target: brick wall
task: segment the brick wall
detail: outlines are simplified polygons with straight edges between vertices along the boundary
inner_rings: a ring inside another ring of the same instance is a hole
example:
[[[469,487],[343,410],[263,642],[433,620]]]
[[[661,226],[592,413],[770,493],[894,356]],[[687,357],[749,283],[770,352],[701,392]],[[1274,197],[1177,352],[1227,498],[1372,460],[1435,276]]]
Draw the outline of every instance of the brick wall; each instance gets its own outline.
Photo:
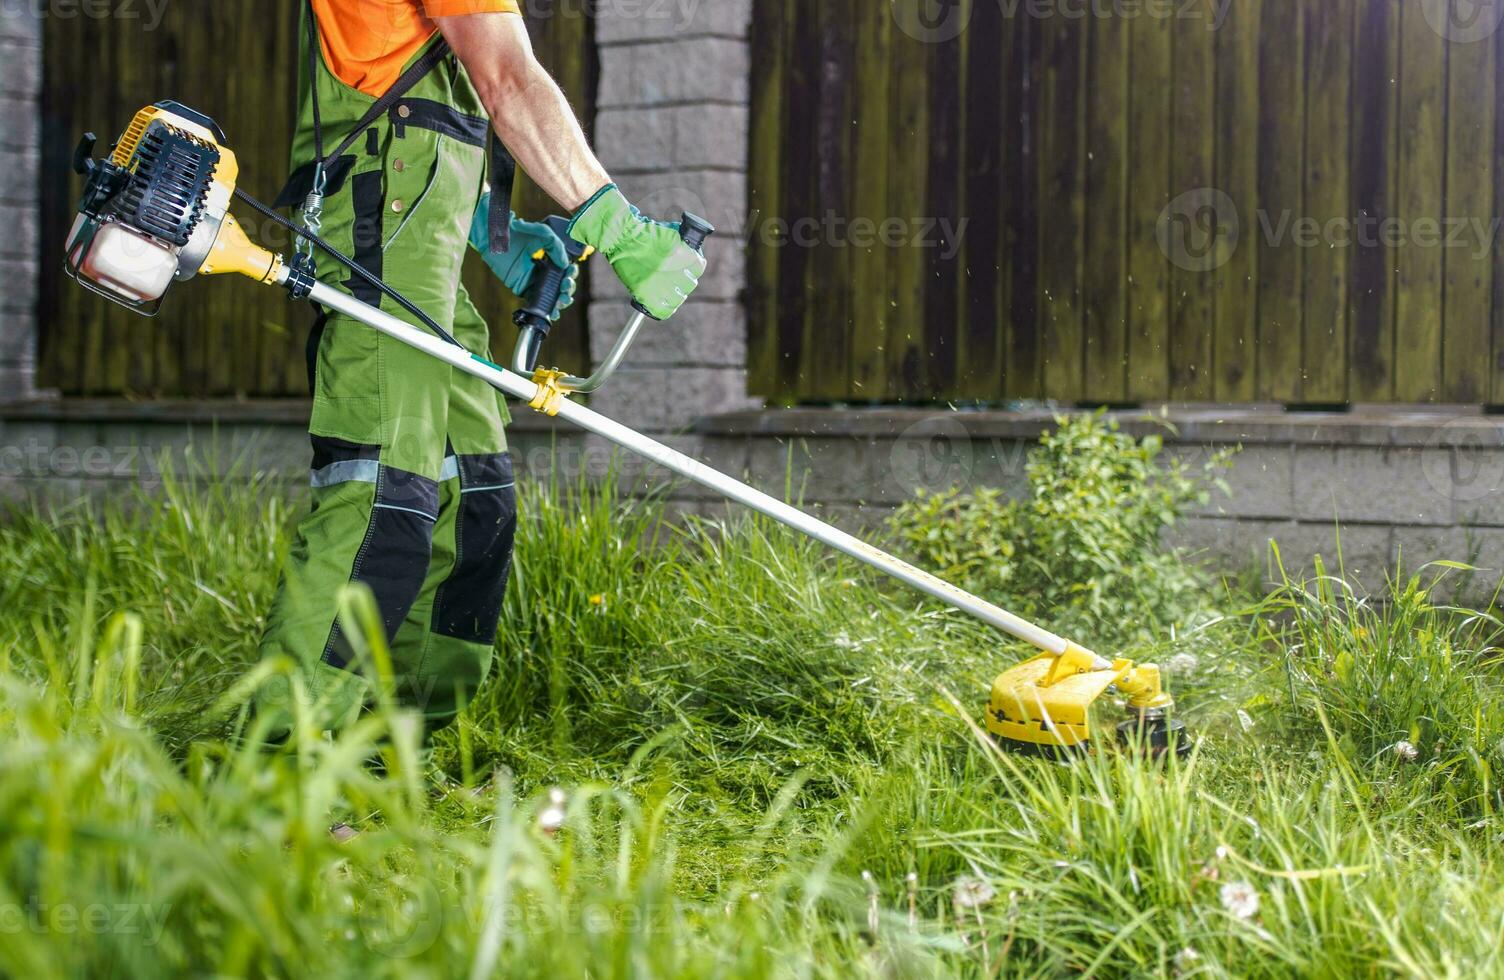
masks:
[[[746,282],[742,230],[747,204],[750,0],[709,0],[680,4],[610,0],[599,7],[597,26],[602,71],[595,141],[597,152],[628,198],[650,216],[676,219],[682,210],[695,211],[720,229],[707,248],[709,272],[691,303],[671,321],[648,326],[616,380],[592,400],[593,407],[654,433],[677,433],[704,415],[746,407],[746,320],[740,297]],[[631,313],[627,296],[613,275],[593,276],[590,314],[592,350],[600,357],[608,350]]]
[[[4,278],[4,289],[0,293],[0,399],[27,396],[33,392],[36,361],[36,312],[39,251],[38,177],[40,129],[41,25],[33,4],[0,4],[0,61],[6,68],[0,75],[0,230],[0,273]]]

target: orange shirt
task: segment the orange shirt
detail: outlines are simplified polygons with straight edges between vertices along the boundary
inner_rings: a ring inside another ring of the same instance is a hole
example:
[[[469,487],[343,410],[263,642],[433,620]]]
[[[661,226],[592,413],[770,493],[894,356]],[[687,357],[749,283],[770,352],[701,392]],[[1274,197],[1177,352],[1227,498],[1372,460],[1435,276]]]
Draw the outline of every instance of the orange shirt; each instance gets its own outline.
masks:
[[[327,65],[341,81],[375,98],[383,95],[400,76],[404,66],[427,43],[437,28],[431,18],[497,12],[520,14],[518,0],[312,0],[319,24],[322,51]]]

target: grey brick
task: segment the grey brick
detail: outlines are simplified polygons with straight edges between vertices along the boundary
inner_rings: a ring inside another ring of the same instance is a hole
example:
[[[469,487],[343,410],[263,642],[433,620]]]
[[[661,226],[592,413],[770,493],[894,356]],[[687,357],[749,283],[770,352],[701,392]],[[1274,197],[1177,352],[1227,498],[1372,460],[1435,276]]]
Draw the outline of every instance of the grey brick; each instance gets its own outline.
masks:
[[[0,405],[9,400],[19,400],[32,397],[35,393],[35,370],[34,365],[24,363],[0,364]]]
[[[1446,449],[1342,446],[1333,448],[1297,447],[1295,465],[1295,489],[1297,516],[1306,521],[1379,522],[1399,524],[1446,524],[1452,522],[1454,485],[1451,452]]]
[[[1400,527],[1395,529],[1395,545],[1396,559],[1407,573],[1415,573],[1430,562],[1447,561],[1474,565],[1496,580],[1504,573],[1504,529],[1485,527],[1454,526],[1450,527]]]
[[[34,330],[34,313],[37,301],[39,265],[36,259],[10,259],[0,258],[0,282],[5,283],[0,295],[0,321],[7,332],[13,329]]]
[[[1382,587],[1392,564],[1392,528],[1387,525],[1367,525],[1300,522],[1296,524],[1283,526],[1273,537],[1279,546],[1281,559],[1292,576],[1309,576],[1314,568],[1314,556],[1321,555],[1326,574],[1339,575],[1370,590]]]
[[[1455,502],[1457,519],[1463,523],[1498,526],[1504,524],[1504,448],[1482,442],[1470,444],[1458,444],[1452,450],[1451,493]]]
[[[36,151],[40,141],[40,108],[37,99],[29,96],[18,98],[7,95],[0,97],[0,147]]]
[[[1235,571],[1247,568],[1264,568],[1270,560],[1270,541],[1282,538],[1295,539],[1296,524],[1292,521],[1272,521],[1215,517],[1188,517],[1167,530],[1164,537],[1165,543],[1182,551],[1188,560],[1210,565],[1219,569]]]
[[[0,240],[0,256],[36,260],[40,243],[39,225],[40,221],[39,209],[31,205],[10,205],[0,204],[0,222],[4,223],[6,232]]]
[[[1017,447],[968,440],[949,431],[942,420],[932,427],[917,426],[901,439],[837,438],[755,439],[750,453],[753,478],[760,488],[781,496],[790,485],[796,496],[802,493],[815,500],[895,506],[913,498],[921,490],[932,493],[956,488],[969,492],[983,486],[1002,488],[1009,497],[1026,497],[1028,490]]]
[[[595,135],[598,150],[607,168],[616,173],[707,168],[746,169],[748,145],[748,110],[741,106],[713,106],[692,105],[657,108],[620,108],[603,110],[597,117]]]
[[[724,500],[721,495],[641,457],[619,453],[614,464],[620,491],[634,495],[671,489],[670,495],[680,500]],[[654,437],[661,443],[690,457],[708,468],[745,482],[748,475],[748,446],[746,440],[668,435]]]
[[[683,430],[703,416],[742,409],[755,403],[746,395],[746,376],[743,370],[726,368],[634,368],[629,366],[619,371],[612,384],[592,398],[591,406],[622,423],[647,432],[671,432]]]
[[[665,105],[698,102],[748,104],[750,62],[747,43],[741,41],[709,38],[697,38],[604,47],[601,52],[600,108]]]
[[[1220,474],[1231,492],[1230,496],[1215,488],[1210,488],[1210,499],[1206,504],[1195,508],[1195,513],[1206,516],[1269,518],[1289,519],[1295,514],[1294,483],[1295,455],[1292,446],[1254,446],[1245,448],[1234,457],[1230,468]],[[1219,447],[1209,446],[1175,446],[1169,454],[1183,461],[1196,473]]]
[[[35,317],[22,313],[0,311],[0,364],[16,366],[33,364],[35,359],[36,343]]]
[[[744,310],[737,303],[703,299],[698,294],[679,314],[664,322],[646,324],[627,355],[627,363],[636,366],[684,366],[744,367],[746,363],[746,319]],[[602,356],[610,349],[633,312],[624,299],[613,303],[595,303],[590,306],[591,349]]]
[[[13,39],[0,37],[0,58],[7,69],[0,77],[0,95],[35,100],[40,93],[42,80],[41,63],[41,48],[29,39]],[[33,100],[33,125],[41,118]]]
[[[27,43],[33,46],[40,46],[42,35],[41,19],[37,15],[36,4],[30,0],[0,0],[0,37]]]
[[[598,40],[605,45],[680,37],[687,35],[714,35],[744,38],[750,33],[752,0],[607,0],[599,7],[596,22]]]
[[[0,204],[9,203],[36,206],[39,199],[39,156],[32,152],[0,152]]]

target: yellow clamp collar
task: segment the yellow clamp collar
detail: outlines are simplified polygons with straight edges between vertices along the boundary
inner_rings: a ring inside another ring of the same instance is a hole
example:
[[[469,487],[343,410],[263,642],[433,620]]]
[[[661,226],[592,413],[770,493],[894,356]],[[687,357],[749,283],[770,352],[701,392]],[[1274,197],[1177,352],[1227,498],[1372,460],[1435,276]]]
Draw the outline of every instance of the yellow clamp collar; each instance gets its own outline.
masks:
[[[536,394],[529,404],[529,408],[552,417],[557,416],[560,409],[561,402],[568,397],[569,392],[560,386],[560,381],[568,375],[562,371],[546,369],[538,369],[531,378],[538,387]]]

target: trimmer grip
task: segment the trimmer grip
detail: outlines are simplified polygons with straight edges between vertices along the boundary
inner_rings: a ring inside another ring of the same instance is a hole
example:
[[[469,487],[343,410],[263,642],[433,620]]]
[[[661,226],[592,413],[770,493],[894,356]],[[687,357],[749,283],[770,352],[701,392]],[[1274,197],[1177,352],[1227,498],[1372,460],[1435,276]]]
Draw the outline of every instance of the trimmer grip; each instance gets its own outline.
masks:
[[[681,214],[680,232],[681,240],[691,248],[698,252],[703,252],[703,246],[716,230],[714,226],[704,219],[688,211]],[[632,305],[637,312],[656,320],[642,305],[634,301]]]
[[[538,269],[528,290],[523,307],[514,314],[514,323],[521,328],[531,327],[546,335],[551,325],[549,317],[558,302],[570,270],[558,267],[544,255],[537,255]],[[588,248],[568,235],[569,219],[551,215],[545,222],[563,241],[571,265],[577,265],[588,255]]]

